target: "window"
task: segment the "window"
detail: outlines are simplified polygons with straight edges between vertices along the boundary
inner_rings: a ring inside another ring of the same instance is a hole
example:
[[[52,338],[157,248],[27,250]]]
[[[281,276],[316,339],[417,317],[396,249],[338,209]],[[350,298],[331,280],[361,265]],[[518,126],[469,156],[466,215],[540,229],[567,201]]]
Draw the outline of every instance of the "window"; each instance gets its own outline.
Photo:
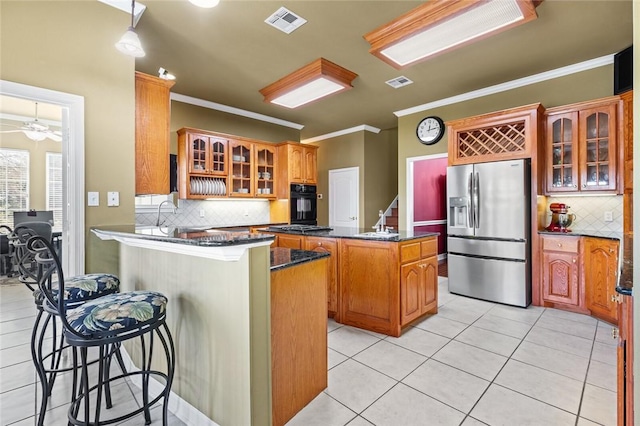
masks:
[[[156,212],[160,204],[164,201],[173,201],[173,197],[172,193],[167,195],[151,195],[135,196],[135,207],[136,213],[143,213]],[[162,211],[172,211],[172,206],[168,205],[163,209],[166,209]]]
[[[63,213],[63,201],[62,192],[63,188],[62,173],[62,154],[47,152],[46,155],[46,210],[53,211],[53,215],[54,225],[57,227],[62,227]]]
[[[0,148],[0,224],[13,224],[13,211],[23,211],[29,209],[29,168],[30,160],[28,151],[24,150],[10,149]]]

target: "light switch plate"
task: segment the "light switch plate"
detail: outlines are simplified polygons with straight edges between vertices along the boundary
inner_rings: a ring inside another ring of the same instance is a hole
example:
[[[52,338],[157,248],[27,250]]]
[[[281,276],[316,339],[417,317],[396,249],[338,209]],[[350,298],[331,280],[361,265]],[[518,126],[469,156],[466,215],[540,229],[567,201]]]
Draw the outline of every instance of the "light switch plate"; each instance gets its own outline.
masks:
[[[107,198],[108,204],[108,206],[119,206],[119,192],[108,192],[107,194],[108,200]]]
[[[605,211],[604,214],[604,221],[607,222],[613,222],[613,212],[611,211]]]
[[[88,192],[87,201],[87,205],[90,206],[99,206],[99,192]]]

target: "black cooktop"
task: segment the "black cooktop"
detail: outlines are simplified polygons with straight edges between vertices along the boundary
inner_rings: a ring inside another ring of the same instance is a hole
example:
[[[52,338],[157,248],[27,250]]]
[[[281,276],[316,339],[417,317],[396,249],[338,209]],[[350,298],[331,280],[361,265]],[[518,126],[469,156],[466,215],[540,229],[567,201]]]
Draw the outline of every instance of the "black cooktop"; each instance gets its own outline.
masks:
[[[323,231],[329,231],[333,229],[333,228],[325,226],[312,225],[294,224],[289,225],[279,225],[269,226],[266,230],[277,231],[284,231],[304,233],[308,232]]]

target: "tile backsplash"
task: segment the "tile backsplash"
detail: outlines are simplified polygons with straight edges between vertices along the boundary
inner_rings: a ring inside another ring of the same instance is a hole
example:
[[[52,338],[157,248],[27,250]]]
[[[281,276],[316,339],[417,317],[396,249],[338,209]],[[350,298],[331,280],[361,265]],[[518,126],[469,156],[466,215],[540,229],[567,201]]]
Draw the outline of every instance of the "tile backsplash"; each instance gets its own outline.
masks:
[[[601,232],[611,232],[622,233],[623,229],[623,196],[612,196],[565,197],[548,197],[548,204],[555,203],[564,203],[571,207],[568,212],[576,214],[576,218],[569,229],[577,233],[594,231]],[[612,212],[613,222],[605,222],[604,217],[605,210]],[[549,224],[551,216],[550,210],[547,213],[545,227]]]
[[[164,226],[211,226],[215,227],[252,225],[257,224],[268,224],[270,220],[270,214],[269,201],[265,200],[178,200],[178,208],[175,214],[163,211],[160,216],[160,223]],[[146,212],[144,213],[136,213],[136,225],[155,225],[157,218],[157,212]],[[205,217],[200,217],[203,212]]]

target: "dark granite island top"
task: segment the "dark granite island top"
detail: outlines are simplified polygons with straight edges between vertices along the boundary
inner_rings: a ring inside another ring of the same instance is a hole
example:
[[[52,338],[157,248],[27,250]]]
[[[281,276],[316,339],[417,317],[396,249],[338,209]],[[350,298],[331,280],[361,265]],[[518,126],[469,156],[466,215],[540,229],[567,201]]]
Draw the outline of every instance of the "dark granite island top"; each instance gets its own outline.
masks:
[[[134,246],[202,257],[230,261],[237,260],[247,249],[271,244],[275,239],[272,235],[260,233],[251,233],[247,231],[237,232],[212,229],[181,227],[162,227],[127,225],[115,225],[111,226],[99,226],[92,229],[93,233],[103,240],[114,240]]]
[[[282,233],[286,234],[333,238],[343,238],[380,241],[400,242],[405,241],[432,236],[439,236],[440,234],[436,232],[423,232],[395,231],[387,233],[377,233],[372,230],[368,230],[363,228],[358,228],[354,229],[350,228],[336,227],[331,230],[313,231],[301,232],[293,230],[283,230],[266,227],[259,230],[265,232]]]
[[[270,254],[270,270],[273,271],[282,269],[304,263],[331,256],[329,253],[318,252],[294,249],[277,247],[271,249]]]

